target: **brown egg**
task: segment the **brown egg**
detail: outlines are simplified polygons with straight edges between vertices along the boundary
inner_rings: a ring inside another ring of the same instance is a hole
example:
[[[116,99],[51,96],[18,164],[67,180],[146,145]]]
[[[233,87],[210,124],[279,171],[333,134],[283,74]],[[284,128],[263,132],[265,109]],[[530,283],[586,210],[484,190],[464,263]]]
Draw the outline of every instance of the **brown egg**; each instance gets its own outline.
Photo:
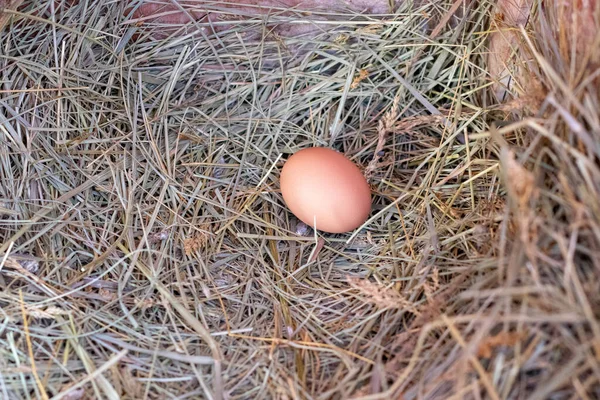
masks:
[[[306,224],[317,229],[328,233],[341,233],[350,231],[357,228],[366,221],[371,209],[371,194],[369,185],[358,167],[339,152],[326,148],[315,147],[301,150],[291,156],[284,165],[281,173],[280,182],[283,198],[292,213],[299,219]]]

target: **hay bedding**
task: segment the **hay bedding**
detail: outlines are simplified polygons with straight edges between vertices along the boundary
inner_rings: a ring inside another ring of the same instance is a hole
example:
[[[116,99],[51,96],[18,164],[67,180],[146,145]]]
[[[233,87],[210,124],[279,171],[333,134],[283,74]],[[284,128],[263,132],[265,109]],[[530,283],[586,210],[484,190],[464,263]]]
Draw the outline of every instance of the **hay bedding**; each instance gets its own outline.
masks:
[[[481,2],[448,1],[399,4],[384,18],[335,10],[318,16],[292,12],[237,16],[228,10],[227,28],[213,33],[209,18],[181,27],[156,19],[133,18],[130,7],[139,3],[3,1],[0,59],[0,343],[0,399],[62,398],[153,399],[582,399],[599,397],[600,223],[597,10],[596,2],[559,3],[535,2],[524,29],[511,22],[510,8],[533,2],[500,2],[500,9]],[[376,200],[367,226],[353,234],[317,236],[288,215],[278,192],[277,175],[283,159],[294,150],[313,145],[333,146],[351,157],[368,174]],[[510,57],[487,56],[487,43],[510,43]],[[293,26],[303,20],[306,35],[273,33],[272,26]],[[217,3],[208,6],[215,19],[224,12]]]

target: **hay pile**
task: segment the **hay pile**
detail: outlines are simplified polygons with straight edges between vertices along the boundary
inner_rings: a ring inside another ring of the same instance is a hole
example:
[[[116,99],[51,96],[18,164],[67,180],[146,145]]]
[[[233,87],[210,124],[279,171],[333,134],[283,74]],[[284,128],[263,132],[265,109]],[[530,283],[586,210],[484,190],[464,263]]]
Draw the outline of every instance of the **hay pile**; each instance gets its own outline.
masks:
[[[487,2],[436,1],[415,9],[407,2],[385,20],[354,17],[323,26],[320,35],[285,39],[269,34],[261,41],[244,41],[245,32],[260,29],[262,20],[242,24],[215,37],[192,33],[151,40],[152,28],[127,25],[120,3],[81,1],[69,8],[47,1],[24,1],[18,11],[8,11],[0,42],[0,399],[533,399],[600,398],[600,179],[598,53],[568,51],[575,38],[555,32],[550,11],[536,7],[526,29],[518,29],[523,60],[509,102],[497,104],[487,69],[486,43],[501,18]],[[316,235],[289,215],[278,191],[278,171],[289,153],[315,144],[339,149],[366,171],[376,198],[371,219],[364,229],[347,235]]]

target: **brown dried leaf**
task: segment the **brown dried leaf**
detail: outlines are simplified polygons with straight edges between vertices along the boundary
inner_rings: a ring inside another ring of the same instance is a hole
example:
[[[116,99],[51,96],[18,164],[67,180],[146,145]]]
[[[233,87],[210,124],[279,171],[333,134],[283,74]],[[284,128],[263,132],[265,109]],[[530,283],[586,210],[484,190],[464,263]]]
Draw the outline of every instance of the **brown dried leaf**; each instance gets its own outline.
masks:
[[[516,161],[514,151],[505,148],[503,149],[501,158],[505,173],[506,184],[510,195],[514,198],[522,211],[529,209],[528,205],[531,199],[537,196],[537,189],[535,183],[535,178],[533,174]]]
[[[390,130],[394,133],[408,133],[415,130],[415,128],[427,125],[438,125],[442,123],[445,117],[441,115],[424,115],[422,116],[417,116],[405,118],[397,122],[390,127]]]
[[[206,232],[198,232],[193,237],[184,239],[183,242],[184,250],[185,254],[189,256],[205,246],[208,242],[209,234]]]
[[[154,300],[151,298],[137,298],[133,301],[135,301],[136,307],[143,309],[141,310],[145,310],[156,305],[158,302]]]
[[[352,83],[351,84],[351,89],[356,89],[362,81],[368,77],[370,72],[366,69],[360,69],[359,71],[354,78]]]
[[[384,25],[380,24],[371,24],[358,28],[356,32],[356,33],[361,34],[375,34],[379,32],[379,31],[383,29]]]
[[[134,399],[142,398],[144,390],[142,385],[133,375],[130,369],[126,366],[120,367],[120,374],[118,375],[124,394]]]
[[[116,293],[110,290],[103,287],[102,287],[98,289],[98,291],[99,295],[106,301],[112,301],[116,300],[118,296],[117,295]]]
[[[539,110],[547,96],[547,89],[542,84],[537,77],[525,70],[523,70],[522,81],[526,83],[526,91],[520,94],[519,97],[507,101],[499,105],[496,109],[507,113],[525,110],[535,113]]]
[[[502,346],[511,347],[517,344],[521,340],[525,337],[525,332],[509,332],[503,331],[496,335],[486,338],[479,346],[477,353],[478,357],[491,358],[494,350],[498,347]]]
[[[69,312],[54,306],[50,306],[45,309],[37,308],[31,308],[27,310],[28,315],[34,318],[47,319],[55,319],[56,316],[69,314]]]

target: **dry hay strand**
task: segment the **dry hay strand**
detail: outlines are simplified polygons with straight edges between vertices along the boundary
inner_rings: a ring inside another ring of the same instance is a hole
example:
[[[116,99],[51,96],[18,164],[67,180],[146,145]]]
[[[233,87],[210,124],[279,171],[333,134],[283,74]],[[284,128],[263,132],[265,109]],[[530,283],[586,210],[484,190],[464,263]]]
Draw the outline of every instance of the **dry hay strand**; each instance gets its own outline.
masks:
[[[532,12],[527,28],[517,28],[527,58],[520,68],[540,87],[529,106],[494,102],[486,46],[495,19],[489,1],[452,1],[401,4],[394,15],[373,19],[340,14],[312,38],[266,36],[262,41],[244,41],[245,33],[257,28],[241,23],[210,37],[184,31],[152,40],[152,30],[132,28],[119,5],[82,1],[67,7],[53,1],[24,1],[0,32],[0,388],[0,398],[40,398],[365,399],[600,398],[599,370],[600,248],[599,97],[593,60],[598,56],[590,45],[574,63],[549,24],[551,9]],[[372,215],[362,229],[343,235],[321,235],[301,226],[283,205],[277,182],[282,162],[296,150],[319,144],[343,151],[369,176],[374,198]],[[275,15],[275,21],[293,23],[287,16]]]
[[[7,24],[9,20],[11,15],[8,11],[17,9],[21,4],[24,0],[0,0],[0,30],[4,29],[5,25]]]

